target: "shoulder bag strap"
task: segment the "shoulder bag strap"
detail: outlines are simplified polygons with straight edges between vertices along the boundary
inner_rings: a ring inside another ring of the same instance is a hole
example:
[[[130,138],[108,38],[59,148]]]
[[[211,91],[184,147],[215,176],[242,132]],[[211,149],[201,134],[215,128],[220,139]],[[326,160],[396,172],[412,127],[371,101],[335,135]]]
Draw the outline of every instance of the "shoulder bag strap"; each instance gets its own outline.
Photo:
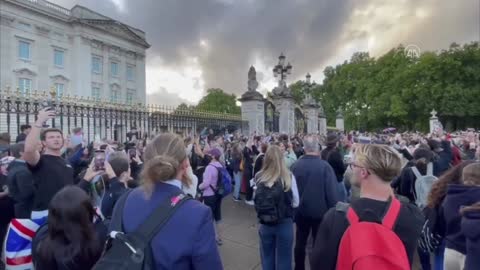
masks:
[[[169,197],[160,203],[160,204],[149,216],[139,227],[135,232],[143,240],[141,244],[144,248],[166,223],[179,207],[192,198],[186,195],[179,189],[174,195]]]
[[[423,176],[421,174],[419,171],[416,167],[417,166],[413,166],[411,167],[412,171],[416,177],[417,179]]]
[[[382,224],[389,229],[392,230],[400,211],[401,205],[400,201],[394,197],[391,197],[391,200],[389,208],[383,219]]]
[[[223,166],[219,167],[212,165],[210,166],[214,167],[217,171],[217,188],[215,188],[211,185],[209,185],[211,189],[215,192],[217,192],[218,184],[219,186],[219,181],[222,181],[221,168],[223,168]]]
[[[427,175],[429,176],[433,176],[433,163],[431,162],[430,161],[427,165]]]

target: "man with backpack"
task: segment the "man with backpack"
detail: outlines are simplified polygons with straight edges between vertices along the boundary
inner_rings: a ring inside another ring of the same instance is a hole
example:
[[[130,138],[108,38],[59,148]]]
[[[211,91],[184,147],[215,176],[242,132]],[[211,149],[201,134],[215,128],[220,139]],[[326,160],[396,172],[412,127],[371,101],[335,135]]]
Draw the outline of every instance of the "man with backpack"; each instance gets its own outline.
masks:
[[[311,269],[359,270],[368,269],[384,270],[391,269],[411,269],[413,259],[424,220],[422,213],[415,205],[396,198],[390,186],[390,182],[400,173],[401,161],[398,153],[387,145],[360,145],[356,150],[351,166],[352,170],[352,183],[360,187],[361,197],[350,204],[338,203],[336,207],[331,209],[326,213],[316,236],[323,241],[316,241],[311,255]]]

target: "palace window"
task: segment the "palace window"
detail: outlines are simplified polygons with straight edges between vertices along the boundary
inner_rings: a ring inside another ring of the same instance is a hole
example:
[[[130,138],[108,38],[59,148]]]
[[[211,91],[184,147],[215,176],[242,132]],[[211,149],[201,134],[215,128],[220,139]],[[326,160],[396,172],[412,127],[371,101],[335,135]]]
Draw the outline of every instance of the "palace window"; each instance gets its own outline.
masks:
[[[63,68],[64,66],[64,51],[56,49],[54,51],[54,64],[56,67],[60,67]]]
[[[31,79],[23,78],[19,78],[18,83],[18,87],[21,93],[22,94],[24,95],[30,93],[32,88],[32,81]]]
[[[92,56],[92,72],[97,74],[101,74],[102,72],[102,57]]]
[[[21,40],[19,42],[19,58],[23,60],[27,60],[30,61],[31,59],[31,44],[28,42]]]
[[[111,62],[111,76],[114,77],[118,77],[119,71],[119,64],[115,62]]]

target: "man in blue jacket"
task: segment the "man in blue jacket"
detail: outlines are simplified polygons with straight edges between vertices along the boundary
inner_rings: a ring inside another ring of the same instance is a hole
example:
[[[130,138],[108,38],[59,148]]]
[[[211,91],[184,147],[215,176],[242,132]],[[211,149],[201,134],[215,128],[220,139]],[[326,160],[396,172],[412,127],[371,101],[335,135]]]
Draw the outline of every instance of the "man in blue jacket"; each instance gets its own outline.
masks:
[[[295,215],[296,231],[296,241],[294,250],[295,260],[295,270],[301,270],[305,269],[306,246],[308,237],[311,233],[314,243],[316,239],[317,229],[320,224],[325,213],[339,201],[339,195],[337,187],[337,178],[331,166],[325,161],[320,159],[319,140],[315,135],[309,135],[304,138],[304,147],[305,155],[300,158],[291,168],[297,182],[300,200],[300,204]]]

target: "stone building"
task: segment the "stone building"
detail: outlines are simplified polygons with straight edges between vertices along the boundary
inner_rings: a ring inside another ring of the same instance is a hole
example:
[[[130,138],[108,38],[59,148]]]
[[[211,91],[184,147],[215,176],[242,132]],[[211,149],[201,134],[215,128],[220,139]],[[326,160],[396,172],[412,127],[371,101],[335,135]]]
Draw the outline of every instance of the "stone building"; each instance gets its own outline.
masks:
[[[88,97],[99,100],[106,100],[117,103],[137,104],[146,102],[145,77],[145,51],[150,47],[143,31],[102,15],[87,8],[76,5],[70,10],[43,0],[1,0],[0,5],[0,89],[10,88],[14,91],[18,90],[22,93],[55,90],[57,96],[66,95]]]

